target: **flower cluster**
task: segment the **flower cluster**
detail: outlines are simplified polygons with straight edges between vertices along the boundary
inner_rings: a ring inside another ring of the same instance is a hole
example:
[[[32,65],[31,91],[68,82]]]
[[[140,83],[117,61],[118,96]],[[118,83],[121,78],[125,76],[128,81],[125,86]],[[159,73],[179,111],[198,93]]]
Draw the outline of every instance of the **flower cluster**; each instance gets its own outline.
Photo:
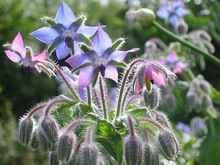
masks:
[[[169,121],[167,116],[163,113],[157,110],[160,102],[160,86],[166,86],[168,82],[176,78],[174,72],[179,73],[183,67],[181,63],[173,68],[174,63],[180,62],[177,56],[167,57],[164,61],[169,63],[167,67],[155,60],[143,58],[136,58],[128,64],[123,62],[128,54],[136,52],[140,48],[135,48],[125,51],[120,49],[125,42],[124,38],[120,38],[113,42],[103,25],[93,26],[93,27],[85,25],[85,16],[76,17],[66,3],[63,1],[56,15],[55,19],[45,16],[42,20],[48,23],[48,27],[43,27],[31,33],[35,38],[48,45],[48,49],[37,55],[33,54],[31,48],[24,46],[20,33],[15,38],[12,44],[5,44],[5,52],[8,58],[15,63],[19,63],[26,67],[35,68],[38,72],[45,71],[56,77],[63,89],[69,89],[61,95],[34,106],[19,122],[18,139],[20,143],[34,150],[41,149],[49,154],[49,164],[73,164],[82,165],[113,164],[121,164],[124,162],[129,165],[152,164],[160,164],[161,158],[174,161],[180,155],[180,148],[179,143]],[[65,63],[65,66],[59,66],[49,57],[54,50],[56,51],[57,59]],[[124,69],[124,74],[119,75],[117,67]],[[140,16],[147,11],[146,10],[140,10],[136,14]],[[137,97],[140,102],[133,102]],[[167,69],[172,64],[171,70]],[[113,87],[116,83],[117,87]]]

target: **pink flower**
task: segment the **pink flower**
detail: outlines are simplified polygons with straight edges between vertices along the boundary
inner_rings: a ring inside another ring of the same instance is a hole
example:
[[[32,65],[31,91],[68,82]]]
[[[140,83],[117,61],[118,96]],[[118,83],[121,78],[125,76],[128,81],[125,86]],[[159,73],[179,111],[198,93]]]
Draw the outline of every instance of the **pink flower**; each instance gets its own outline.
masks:
[[[21,35],[20,32],[19,32],[14,39],[11,45],[7,45],[7,49],[9,50],[5,50],[6,55],[12,62],[20,64],[24,66],[24,67],[28,67],[35,68],[39,73],[43,71],[44,71],[53,75],[55,75],[54,74],[51,68],[49,67],[52,67],[48,65],[49,63],[46,59],[47,55],[46,50],[44,50],[39,54],[35,54],[34,56],[30,47],[24,47],[24,43]]]
[[[168,69],[166,67],[155,61],[150,61],[145,65],[140,68],[135,79],[134,90],[135,93],[138,94],[142,91],[143,87],[146,85],[146,81],[149,80],[154,84],[165,86],[169,78],[170,79],[174,79],[176,78],[175,74]]]
[[[167,57],[161,57],[159,61],[161,62],[159,63],[166,65],[173,73],[178,74],[182,73],[184,69],[188,67],[188,64],[183,62],[177,55],[176,52],[172,51]]]

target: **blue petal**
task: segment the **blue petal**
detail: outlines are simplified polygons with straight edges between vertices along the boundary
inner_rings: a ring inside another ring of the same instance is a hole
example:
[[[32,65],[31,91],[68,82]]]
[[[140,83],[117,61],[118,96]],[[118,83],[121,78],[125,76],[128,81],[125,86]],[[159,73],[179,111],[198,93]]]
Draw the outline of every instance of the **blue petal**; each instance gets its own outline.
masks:
[[[82,34],[86,37],[89,38],[94,35],[98,28],[99,27],[93,27],[89,26],[81,25],[77,32],[77,33]]]
[[[177,16],[182,17],[189,14],[189,11],[187,9],[183,8],[178,8],[175,12]]]
[[[57,13],[55,18],[55,22],[61,24],[66,28],[68,29],[75,20],[75,16],[72,11],[70,7],[63,1],[62,2],[62,3]]]
[[[56,48],[57,59],[58,58],[60,60],[68,56],[70,52],[69,53],[69,49],[65,43],[66,42],[61,42]]]
[[[176,15],[172,15],[169,19],[170,22],[173,27],[175,27],[176,23],[180,20],[179,19]]]
[[[41,28],[31,33],[31,35],[35,37],[37,39],[46,44],[52,44],[56,38],[60,36],[61,35],[61,31],[60,33],[56,28],[52,27],[44,27],[42,28]]]
[[[112,45],[112,41],[108,34],[104,31],[101,25],[99,25],[98,28],[98,30],[93,41],[91,48],[92,50],[97,51],[95,52],[99,55],[97,56],[102,56],[106,49],[110,48]]]
[[[164,3],[164,6],[160,8],[157,12],[157,16],[162,19],[164,19],[164,20],[168,18],[170,14],[168,10],[166,5]]]

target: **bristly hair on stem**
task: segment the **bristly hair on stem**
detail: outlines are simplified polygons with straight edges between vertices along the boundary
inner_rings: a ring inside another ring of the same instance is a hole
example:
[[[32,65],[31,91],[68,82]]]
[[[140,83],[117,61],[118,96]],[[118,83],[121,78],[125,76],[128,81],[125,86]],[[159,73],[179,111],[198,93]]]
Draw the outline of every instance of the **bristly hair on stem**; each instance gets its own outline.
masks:
[[[126,85],[126,83],[129,77],[130,73],[133,69],[137,63],[145,63],[145,59],[141,58],[138,58],[134,60],[128,65],[124,75],[122,79],[122,83],[120,89],[118,98],[117,109],[116,113],[115,120],[118,118],[121,113],[122,100],[124,93],[124,89]]]
[[[99,84],[101,97],[102,105],[104,119],[108,120],[107,108],[106,103],[105,97],[103,84],[102,79],[103,78],[99,77]]]

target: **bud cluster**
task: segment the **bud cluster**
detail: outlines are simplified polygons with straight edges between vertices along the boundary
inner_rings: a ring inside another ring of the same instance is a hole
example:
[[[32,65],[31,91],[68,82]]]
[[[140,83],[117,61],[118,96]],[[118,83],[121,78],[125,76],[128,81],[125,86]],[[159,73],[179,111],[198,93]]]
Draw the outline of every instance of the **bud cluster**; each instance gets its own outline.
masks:
[[[213,107],[212,102],[211,95],[211,87],[209,83],[205,80],[204,79],[201,75],[199,75],[194,79],[190,85],[189,89],[187,93],[187,99],[189,106],[193,108],[197,108],[197,111],[201,109],[208,109]]]

